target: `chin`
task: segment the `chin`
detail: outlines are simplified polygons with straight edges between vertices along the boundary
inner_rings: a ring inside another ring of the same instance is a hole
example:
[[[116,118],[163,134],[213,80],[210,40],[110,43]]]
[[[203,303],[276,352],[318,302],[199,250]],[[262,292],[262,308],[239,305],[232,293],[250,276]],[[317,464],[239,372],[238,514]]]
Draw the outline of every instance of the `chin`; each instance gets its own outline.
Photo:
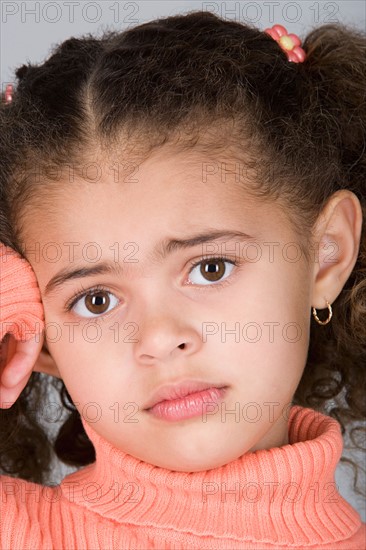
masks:
[[[229,458],[231,457],[220,456],[214,457],[208,452],[204,454],[199,454],[195,458],[192,453],[185,455],[181,453],[172,453],[170,457],[165,456],[160,459],[151,457],[151,463],[159,467],[174,471],[185,472],[196,472],[209,470],[221,467],[235,459],[237,457]]]

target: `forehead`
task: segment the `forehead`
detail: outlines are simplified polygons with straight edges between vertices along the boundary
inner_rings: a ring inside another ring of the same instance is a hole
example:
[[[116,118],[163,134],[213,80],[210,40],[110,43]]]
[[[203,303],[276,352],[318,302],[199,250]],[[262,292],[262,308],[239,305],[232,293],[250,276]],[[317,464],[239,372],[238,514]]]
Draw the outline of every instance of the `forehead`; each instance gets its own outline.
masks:
[[[289,231],[286,216],[279,204],[258,199],[251,193],[252,185],[246,165],[235,158],[203,156],[192,151],[173,155],[160,152],[141,162],[121,159],[117,162],[89,165],[83,171],[85,178],[67,178],[52,185],[48,192],[36,198],[37,217],[30,211],[25,215],[24,240],[29,242],[51,240],[61,243],[69,241],[86,242],[97,241],[103,246],[109,246],[117,240],[148,242],[150,237],[171,233],[180,236],[192,230],[220,226],[230,229],[239,225],[248,233],[260,232],[267,227],[270,233],[275,228]]]

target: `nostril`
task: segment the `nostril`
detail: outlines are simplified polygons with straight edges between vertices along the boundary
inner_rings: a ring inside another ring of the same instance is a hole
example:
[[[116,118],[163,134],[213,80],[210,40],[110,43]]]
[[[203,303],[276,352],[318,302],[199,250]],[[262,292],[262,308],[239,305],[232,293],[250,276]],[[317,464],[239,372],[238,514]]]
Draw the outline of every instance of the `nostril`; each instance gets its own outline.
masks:
[[[185,343],[183,343],[178,346],[180,349],[184,349],[185,345]]]

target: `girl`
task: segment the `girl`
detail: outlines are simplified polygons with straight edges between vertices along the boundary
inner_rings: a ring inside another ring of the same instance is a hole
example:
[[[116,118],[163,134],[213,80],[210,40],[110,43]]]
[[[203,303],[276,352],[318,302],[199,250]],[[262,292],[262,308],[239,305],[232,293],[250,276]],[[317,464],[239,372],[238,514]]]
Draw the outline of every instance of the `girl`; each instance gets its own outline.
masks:
[[[16,92],[1,107],[1,325],[2,353],[1,382],[1,549],[88,549],[364,549],[365,527],[358,513],[339,495],[333,474],[342,453],[342,432],[352,425],[353,440],[361,432],[357,422],[364,420],[366,259],[365,218],[366,38],[354,29],[336,23],[313,30],[303,42],[280,26],[264,31],[205,12],[192,12],[145,23],[123,32],[107,31],[99,40],[90,35],[64,41],[43,64],[18,67]],[[44,424],[50,416],[46,396],[52,379],[69,414],[52,444]],[[45,485],[53,450],[64,463],[83,467],[64,478],[58,486]]]

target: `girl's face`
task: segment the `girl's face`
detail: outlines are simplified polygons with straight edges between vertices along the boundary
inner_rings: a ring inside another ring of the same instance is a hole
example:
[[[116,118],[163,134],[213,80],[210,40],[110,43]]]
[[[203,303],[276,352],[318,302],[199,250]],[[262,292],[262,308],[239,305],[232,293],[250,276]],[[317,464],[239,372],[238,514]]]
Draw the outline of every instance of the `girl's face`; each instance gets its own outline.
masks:
[[[48,349],[78,410],[92,427],[115,446],[140,459],[160,467],[181,471],[197,471],[219,467],[250,451],[287,444],[288,411],[306,362],[309,339],[312,282],[311,273],[280,205],[255,201],[245,190],[245,179],[238,180],[238,170],[229,172],[222,160],[205,162],[198,154],[167,156],[161,151],[142,164],[128,177],[103,167],[99,181],[69,181],[55,200],[52,210],[44,211],[42,222],[29,221],[24,236],[27,255],[37,277],[44,306]],[[145,410],[157,389],[166,384],[177,384],[187,379],[228,386],[221,401],[205,405],[199,415],[172,421],[157,417]],[[76,300],[70,310],[66,309],[75,295],[97,285],[103,288]],[[200,235],[207,236],[194,243],[186,242]]]

